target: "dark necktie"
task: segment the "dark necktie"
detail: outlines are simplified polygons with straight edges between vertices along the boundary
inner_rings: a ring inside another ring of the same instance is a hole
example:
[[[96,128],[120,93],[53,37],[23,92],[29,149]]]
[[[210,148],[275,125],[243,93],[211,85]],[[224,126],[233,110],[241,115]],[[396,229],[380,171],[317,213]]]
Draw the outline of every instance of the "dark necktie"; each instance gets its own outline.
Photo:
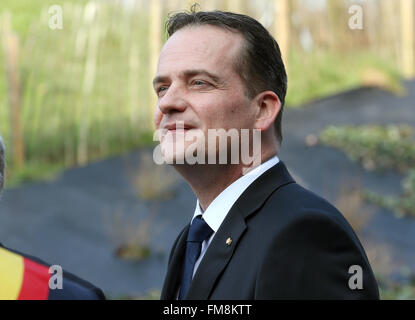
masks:
[[[186,247],[186,252],[184,268],[182,278],[180,291],[178,299],[183,300],[186,295],[189,288],[192,280],[194,267],[196,262],[199,257],[201,252],[202,242],[208,239],[212,235],[213,231],[206,222],[202,218],[200,214],[194,218],[189,230]]]

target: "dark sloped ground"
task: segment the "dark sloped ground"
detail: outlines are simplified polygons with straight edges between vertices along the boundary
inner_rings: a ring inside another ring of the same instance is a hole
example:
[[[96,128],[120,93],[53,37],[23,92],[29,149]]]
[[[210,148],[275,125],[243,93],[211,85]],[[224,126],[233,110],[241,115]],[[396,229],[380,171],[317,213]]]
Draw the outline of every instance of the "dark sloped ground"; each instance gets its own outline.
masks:
[[[173,188],[175,197],[167,201],[140,201],[132,177],[131,168],[139,167],[140,153],[152,153],[150,148],[122,156],[105,160],[85,167],[68,170],[54,181],[28,184],[19,188],[5,191],[0,208],[0,240],[4,245],[39,257],[53,264],[60,264],[66,269],[90,281],[100,287],[113,299],[128,295],[138,295],[153,289],[161,289],[170,248],[177,234],[192,216],[195,204],[195,198],[189,187],[181,179]],[[317,134],[328,125],[365,124],[408,124],[415,127],[415,81],[405,83],[409,95],[402,97],[396,97],[379,89],[360,88],[314,102],[300,109],[286,109],[284,116],[284,142],[280,157],[299,181],[313,191],[335,202],[342,186],[353,186],[357,180],[361,187],[386,194],[400,194],[402,174],[390,172],[383,174],[365,171],[359,164],[353,163],[340,151],[325,146],[306,147],[304,141],[308,134]],[[415,219],[407,218],[397,219],[390,212],[371,206],[374,215],[363,231],[362,240],[364,246],[369,241],[390,246],[395,264],[399,266],[406,265],[415,273]],[[152,253],[148,259],[140,261],[118,259],[115,254],[123,228],[138,226],[141,219],[152,212],[156,212],[149,229],[151,236],[150,246]],[[120,230],[119,216],[125,225]]]
[[[305,138],[308,134],[318,135],[327,125],[406,124],[415,128],[415,81],[404,82],[407,91],[405,96],[397,97],[387,92],[373,88],[359,88],[311,103],[304,108],[295,110],[287,110],[285,117],[285,139],[280,156],[290,167],[293,173],[302,179],[308,188],[325,197],[334,203],[341,192],[342,187],[369,189],[385,195],[399,195],[401,191],[401,183],[404,175],[392,171],[380,172],[369,172],[363,169],[361,165],[350,161],[344,153],[336,149],[319,145],[312,147],[307,147],[304,142]],[[398,271],[405,266],[415,272],[415,218],[409,218],[398,219],[389,211],[368,205],[363,208],[372,214],[372,218],[362,232],[362,241],[364,245],[370,242],[390,249],[391,259],[395,265],[394,271]]]

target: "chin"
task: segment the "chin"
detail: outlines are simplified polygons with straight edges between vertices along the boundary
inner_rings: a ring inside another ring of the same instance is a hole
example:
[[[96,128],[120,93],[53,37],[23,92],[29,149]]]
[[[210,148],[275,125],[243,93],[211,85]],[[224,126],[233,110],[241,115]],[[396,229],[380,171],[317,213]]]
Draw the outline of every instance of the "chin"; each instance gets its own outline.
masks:
[[[162,142],[161,145],[162,158],[166,164],[173,164],[178,165],[187,163],[186,162],[185,152],[185,148],[186,147],[181,144]]]

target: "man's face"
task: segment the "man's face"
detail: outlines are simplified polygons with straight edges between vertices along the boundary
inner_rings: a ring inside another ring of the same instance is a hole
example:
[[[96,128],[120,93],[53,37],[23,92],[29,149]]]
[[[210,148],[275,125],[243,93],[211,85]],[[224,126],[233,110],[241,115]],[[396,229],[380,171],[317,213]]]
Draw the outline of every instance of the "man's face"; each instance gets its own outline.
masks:
[[[154,80],[154,85],[158,98],[157,106],[154,117],[156,129],[169,129],[178,121],[183,121],[186,136],[190,133],[199,137],[203,135],[208,141],[208,129],[223,129],[228,130],[235,127],[240,133],[240,129],[252,129],[254,125],[255,109],[251,107],[251,102],[245,94],[245,87],[240,77],[234,69],[235,59],[239,57],[243,39],[240,34],[228,31],[212,26],[194,26],[183,28],[172,35],[164,46],[159,59],[157,74]],[[161,144],[176,143],[176,139],[163,141],[163,135],[161,136]],[[185,141],[184,148],[188,147],[193,141]],[[178,133],[170,129],[169,134],[174,136]],[[185,151],[177,149],[174,156]]]

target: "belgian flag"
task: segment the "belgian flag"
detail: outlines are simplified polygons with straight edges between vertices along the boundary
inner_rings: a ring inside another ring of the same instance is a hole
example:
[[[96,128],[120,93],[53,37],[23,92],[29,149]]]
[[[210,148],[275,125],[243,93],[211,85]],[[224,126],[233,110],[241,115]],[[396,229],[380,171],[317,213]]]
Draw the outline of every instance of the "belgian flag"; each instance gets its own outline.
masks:
[[[15,251],[4,248],[0,244],[0,300],[33,300],[88,299],[105,299],[104,295],[100,289],[68,272],[63,272],[62,288],[52,289],[55,287],[49,285],[49,281],[55,281],[50,278],[54,275],[49,272],[49,265],[46,263],[34,257],[28,256]]]
[[[50,280],[49,268],[33,261],[23,256],[0,247],[0,300],[46,300],[49,296],[49,278]]]

